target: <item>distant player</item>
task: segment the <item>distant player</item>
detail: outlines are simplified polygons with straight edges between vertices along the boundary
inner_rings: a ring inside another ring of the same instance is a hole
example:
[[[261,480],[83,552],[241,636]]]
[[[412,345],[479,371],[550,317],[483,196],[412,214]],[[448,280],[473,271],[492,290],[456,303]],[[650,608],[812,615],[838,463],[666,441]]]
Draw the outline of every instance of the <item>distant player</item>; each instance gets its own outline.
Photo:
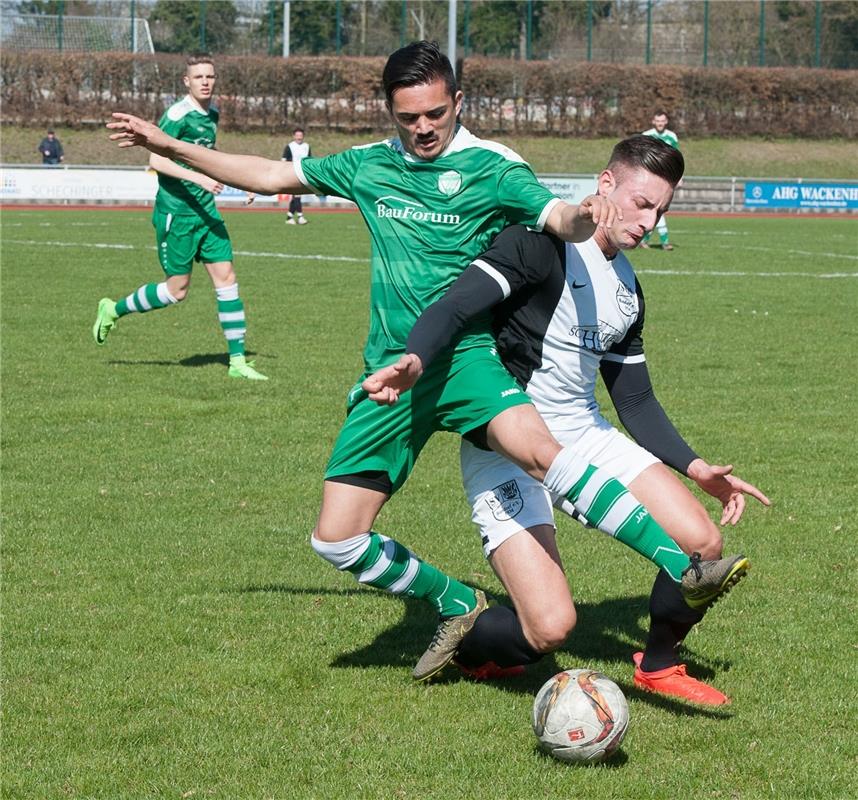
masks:
[[[202,262],[209,274],[216,293],[218,318],[227,343],[229,355],[228,377],[253,380],[268,380],[245,357],[246,320],[233,265],[233,253],[230,239],[222,217],[213,198],[223,190],[223,184],[174,160],[152,153],[149,160],[150,167],[157,171],[159,184],[152,219],[156,234],[159,260],[166,277],[164,282],[145,284],[117,303],[105,297],[99,303],[93,334],[97,345],[103,345],[118,319],[132,313],[143,313],[181,302],[188,294],[194,260]],[[158,127],[179,140],[214,148],[219,113],[212,103],[216,75],[211,56],[202,54],[189,57],[183,81],[189,95],[170,106],[161,118]]]
[[[664,142],[675,149],[679,150],[679,141],[677,135],[666,127],[669,121],[667,113],[659,109],[655,114],[652,120],[653,127],[643,132],[644,135],[651,136]],[[659,218],[656,227],[660,238],[662,251],[670,251],[675,248],[669,241],[669,234],[665,216]],[[649,248],[650,232],[649,231],[640,245],[644,249]]]
[[[294,139],[284,149],[281,161],[300,162],[302,159],[312,157],[310,145],[305,140],[305,134],[303,128],[297,127],[293,132]],[[303,215],[301,194],[293,194],[287,214],[286,224],[305,224],[309,221]]]

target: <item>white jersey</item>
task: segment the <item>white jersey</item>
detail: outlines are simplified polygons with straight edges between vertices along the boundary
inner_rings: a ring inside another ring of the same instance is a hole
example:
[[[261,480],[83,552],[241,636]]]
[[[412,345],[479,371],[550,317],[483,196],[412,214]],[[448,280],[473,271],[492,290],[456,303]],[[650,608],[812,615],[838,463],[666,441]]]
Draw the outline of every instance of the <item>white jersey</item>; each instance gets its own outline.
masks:
[[[551,430],[562,431],[606,424],[596,401],[595,388],[602,359],[627,363],[644,362],[642,334],[644,311],[643,297],[631,264],[621,251],[612,260],[607,259],[593,239],[580,244],[567,244],[555,238],[538,235],[521,226],[511,227],[498,236],[489,251],[474,262],[496,277],[508,299],[495,313],[495,333],[503,362],[522,385]]]

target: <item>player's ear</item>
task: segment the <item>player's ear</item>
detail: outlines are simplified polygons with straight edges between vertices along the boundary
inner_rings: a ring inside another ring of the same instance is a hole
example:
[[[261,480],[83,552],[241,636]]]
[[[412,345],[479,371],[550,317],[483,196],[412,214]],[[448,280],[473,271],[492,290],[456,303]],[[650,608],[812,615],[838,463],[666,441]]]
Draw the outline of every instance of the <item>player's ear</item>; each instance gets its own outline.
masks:
[[[455,114],[457,118],[461,112],[463,100],[463,92],[459,89],[454,96]]]
[[[597,185],[597,192],[600,196],[605,197],[609,196],[612,193],[616,187],[616,179],[612,171],[608,169],[604,169],[598,178]]]
[[[190,84],[189,76],[186,73],[183,77],[183,83],[186,88],[189,88]]]

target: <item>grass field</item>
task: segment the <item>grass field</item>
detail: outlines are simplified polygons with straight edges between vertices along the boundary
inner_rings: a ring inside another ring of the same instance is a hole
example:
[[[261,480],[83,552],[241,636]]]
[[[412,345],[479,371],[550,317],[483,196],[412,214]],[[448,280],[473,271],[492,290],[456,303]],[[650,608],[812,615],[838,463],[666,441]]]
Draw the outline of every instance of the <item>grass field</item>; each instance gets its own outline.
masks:
[[[854,156],[854,142],[845,139],[812,141],[780,138],[758,139],[726,138],[697,138],[690,132],[679,131],[686,167],[686,174],[692,176],[723,176],[844,180],[858,180],[858,161]],[[511,136],[491,136],[518,151],[540,173],[597,173],[604,167],[606,156],[618,139],[593,139]],[[57,129],[57,136],[64,145],[67,164],[141,165],[147,162],[147,155],[138,149],[120,150],[106,140],[106,130],[91,127],[80,129]],[[32,164],[38,161],[37,145],[44,136],[44,130],[7,125],[0,128],[0,162],[12,164]],[[265,133],[227,132],[218,133],[218,147],[229,152],[254,154],[279,159],[290,136]],[[383,138],[391,133],[348,134],[311,130],[307,134],[315,155],[319,156]]]
[[[234,212],[227,215],[249,319],[248,343],[269,383],[228,381],[212,291],[202,273],[184,306],[122,320],[103,349],[93,344],[90,329],[99,297],[118,297],[159,275],[146,211],[6,211],[2,214],[2,741],[4,798],[307,798],[487,798],[698,799],[855,798],[858,770],[856,589],[858,493],[855,354],[858,350],[858,236],[854,219],[671,218],[674,253],[640,252],[634,258],[647,294],[647,354],[660,399],[697,451],[717,463],[727,462],[773,497],[773,508],[750,507],[741,525],[727,533],[728,550],[751,556],[752,573],[690,636],[684,655],[692,670],[734,698],[727,711],[700,710],[633,689],[630,655],[643,641],[652,567],[615,542],[559,519],[561,547],[579,608],[579,625],[565,648],[509,683],[413,685],[409,672],[434,631],[433,613],[424,605],[364,589],[314,556],[307,543],[318,506],[325,459],[342,419],[346,392],[360,371],[367,314],[367,237],[357,214],[312,214],[306,228],[285,228],[282,215]],[[457,576],[504,597],[482,556],[459,485],[456,439],[440,434],[430,443],[408,483],[383,512],[377,527]],[[613,676],[630,698],[631,728],[619,756],[605,765],[582,769],[564,765],[538,753],[528,720],[534,693],[555,670],[588,665]]]

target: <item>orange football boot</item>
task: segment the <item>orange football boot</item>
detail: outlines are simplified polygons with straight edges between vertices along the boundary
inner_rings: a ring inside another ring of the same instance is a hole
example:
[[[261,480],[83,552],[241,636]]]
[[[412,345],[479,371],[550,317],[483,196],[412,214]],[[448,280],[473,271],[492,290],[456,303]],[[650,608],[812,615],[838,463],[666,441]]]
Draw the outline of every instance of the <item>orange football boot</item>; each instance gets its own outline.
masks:
[[[640,667],[643,657],[643,652],[636,652],[633,656],[633,661],[635,665],[634,678],[634,684],[639,688],[656,693],[679,698],[703,705],[718,706],[730,704],[729,698],[721,692],[705,683],[687,675],[685,665],[681,664],[651,672],[644,672]]]

